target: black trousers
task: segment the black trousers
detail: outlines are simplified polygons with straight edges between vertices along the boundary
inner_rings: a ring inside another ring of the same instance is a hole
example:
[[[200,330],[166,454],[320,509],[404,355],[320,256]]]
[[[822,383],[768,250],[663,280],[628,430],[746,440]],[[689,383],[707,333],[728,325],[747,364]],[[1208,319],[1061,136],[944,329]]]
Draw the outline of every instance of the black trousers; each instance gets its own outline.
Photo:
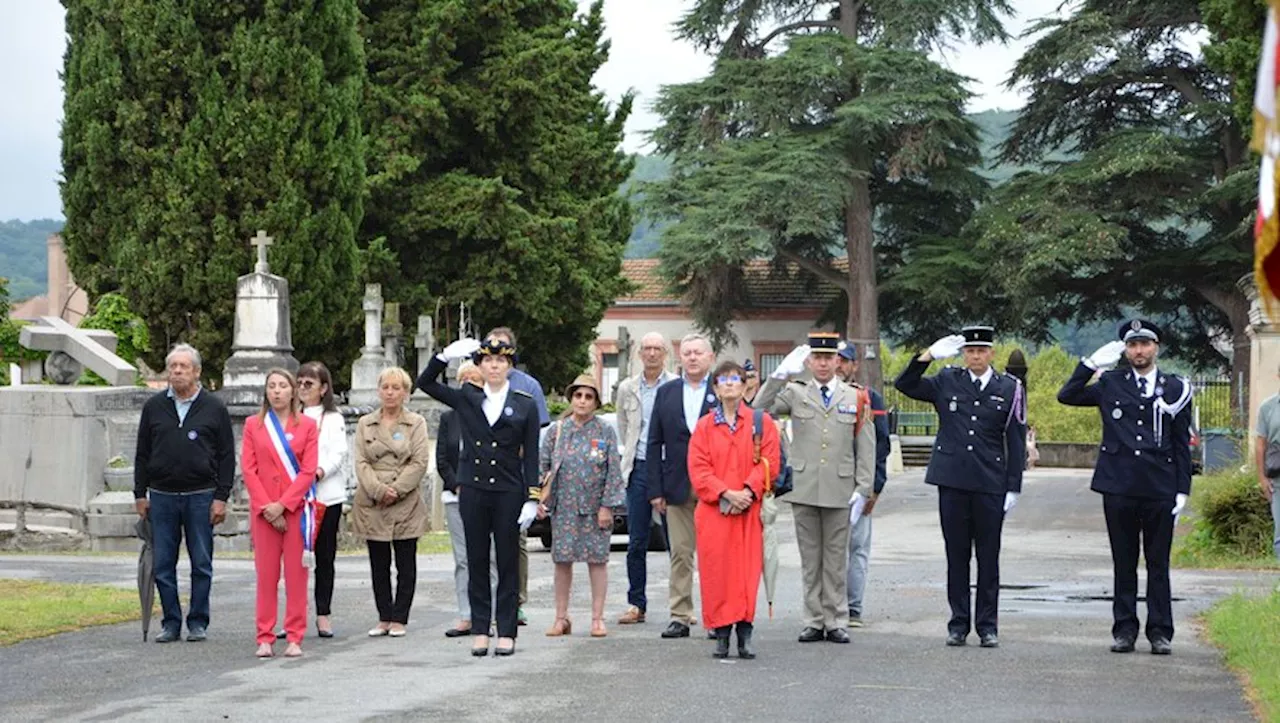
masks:
[[[1138,575],[1137,568],[1140,546],[1146,560],[1147,580],[1146,596],[1148,617],[1145,632],[1149,641],[1161,637],[1172,641],[1174,630],[1171,605],[1171,590],[1169,574],[1169,560],[1175,520],[1172,514],[1173,500],[1149,499],[1104,493],[1103,502],[1114,567],[1113,637],[1137,638],[1140,623],[1137,612]]]
[[[343,508],[341,504],[326,506],[314,547],[316,562],[315,573],[314,596],[316,615],[330,616],[335,573],[334,568],[341,517]]]
[[[373,593],[380,621],[407,624],[416,588],[416,556],[417,538],[389,541],[367,540],[371,569]],[[393,551],[397,573],[397,578],[394,598],[392,597],[391,566]]]
[[[1004,515],[1003,509],[1004,495],[978,492],[939,486],[939,510],[948,566],[947,587],[951,616],[948,626],[949,632],[967,635],[971,627],[970,588],[970,560],[976,550],[977,563],[976,618],[972,618],[972,626],[979,634],[998,633],[999,556]]]
[[[473,571],[489,569],[491,537],[498,576],[496,606],[492,598],[488,576],[472,574],[469,579],[468,591],[471,610],[472,634],[488,636],[491,622],[496,622],[498,637],[517,638],[517,617],[519,586],[519,549],[520,531],[517,521],[526,497],[523,491],[490,491],[472,487],[463,487],[459,494],[459,511],[463,521],[469,569]],[[496,609],[496,621],[491,620],[491,611]]]

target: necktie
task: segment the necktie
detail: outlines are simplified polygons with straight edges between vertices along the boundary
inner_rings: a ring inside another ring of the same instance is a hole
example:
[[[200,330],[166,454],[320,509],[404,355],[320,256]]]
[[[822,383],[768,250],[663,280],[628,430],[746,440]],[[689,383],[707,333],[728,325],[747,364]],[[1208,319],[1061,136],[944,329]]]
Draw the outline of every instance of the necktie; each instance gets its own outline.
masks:
[[[828,387],[824,385],[820,387],[821,396],[823,403],[824,407],[830,405],[831,398],[830,391]]]
[[[1146,397],[1147,395],[1147,379],[1144,377],[1138,377],[1138,383],[1139,391],[1141,396]]]
[[[975,393],[980,393],[982,389],[982,382],[980,378],[973,378],[973,384],[975,389]]]

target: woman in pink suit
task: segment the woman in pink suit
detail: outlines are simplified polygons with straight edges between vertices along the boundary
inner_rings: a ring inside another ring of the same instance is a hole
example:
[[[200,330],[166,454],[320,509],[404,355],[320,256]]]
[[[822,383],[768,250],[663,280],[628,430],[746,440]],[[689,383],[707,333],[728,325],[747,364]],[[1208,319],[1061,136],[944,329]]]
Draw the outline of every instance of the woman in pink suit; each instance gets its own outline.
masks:
[[[268,372],[261,412],[246,420],[243,436],[241,468],[250,502],[252,536],[257,583],[256,616],[258,658],[272,657],[278,606],[278,583],[283,559],[286,594],[285,629],[288,641],[285,657],[299,657],[307,620],[308,572],[303,563],[304,543],[301,527],[305,508],[304,500],[315,479],[318,451],[318,429],[314,421],[300,412],[295,378],[282,368]]]

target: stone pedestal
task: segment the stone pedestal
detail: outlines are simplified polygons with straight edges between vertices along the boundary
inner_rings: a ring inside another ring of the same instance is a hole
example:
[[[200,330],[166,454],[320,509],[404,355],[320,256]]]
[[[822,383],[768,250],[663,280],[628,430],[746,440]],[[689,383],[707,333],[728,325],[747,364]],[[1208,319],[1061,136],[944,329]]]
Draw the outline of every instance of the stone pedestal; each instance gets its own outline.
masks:
[[[226,361],[223,371],[223,387],[217,394],[229,405],[256,405],[261,403],[267,372],[273,368],[283,368],[295,373],[300,364],[292,354],[290,312],[288,282],[284,278],[264,272],[255,271],[238,279],[232,356]]]
[[[1240,284],[1251,299],[1249,332],[1250,344],[1250,378],[1248,382],[1248,429],[1246,433],[1248,444],[1248,460],[1254,460],[1258,411],[1263,401],[1280,392],[1280,327],[1276,324],[1259,298],[1255,286]]]

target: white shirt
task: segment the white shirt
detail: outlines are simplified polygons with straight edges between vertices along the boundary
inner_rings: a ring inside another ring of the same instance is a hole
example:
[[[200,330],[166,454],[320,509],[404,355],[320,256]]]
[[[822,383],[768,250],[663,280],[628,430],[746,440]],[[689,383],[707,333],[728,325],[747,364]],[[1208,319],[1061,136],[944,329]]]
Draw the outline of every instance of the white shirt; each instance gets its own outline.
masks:
[[[989,366],[982,376],[975,376],[971,370],[969,374],[971,382],[978,381],[980,382],[980,389],[984,389],[991,379],[993,375],[993,369]]]
[[[1135,374],[1134,385],[1141,389],[1138,379],[1146,379],[1146,388],[1144,397],[1149,398],[1154,394],[1158,374],[1154,365],[1147,374],[1138,374],[1135,369]]]
[[[316,483],[316,500],[326,506],[343,504],[347,499],[347,461],[350,449],[343,416],[337,412],[325,412],[321,405],[304,408],[304,414],[318,423],[318,446],[317,467],[324,470],[325,476]]]
[[[504,382],[502,386],[495,390],[491,389],[486,382],[483,388],[485,395],[485,399],[482,403],[482,409],[491,428],[500,417],[504,408],[507,395],[510,386],[508,382]]]
[[[689,431],[693,432],[700,417],[703,403],[708,390],[706,377],[695,386],[690,384],[688,378],[682,376],[683,404],[685,420]]]

